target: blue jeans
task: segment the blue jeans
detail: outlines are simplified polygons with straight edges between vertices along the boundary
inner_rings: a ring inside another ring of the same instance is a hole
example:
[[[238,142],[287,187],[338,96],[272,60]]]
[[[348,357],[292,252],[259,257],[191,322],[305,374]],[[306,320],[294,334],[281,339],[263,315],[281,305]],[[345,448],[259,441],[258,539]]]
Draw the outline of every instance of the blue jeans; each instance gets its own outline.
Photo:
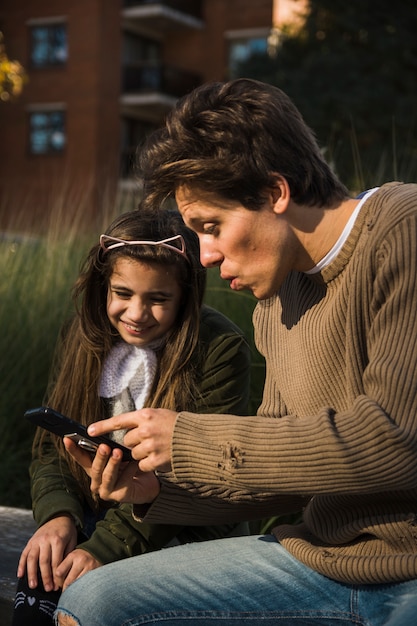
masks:
[[[342,626],[412,626],[417,614],[417,580],[394,584],[374,585],[349,585],[330,580],[298,562],[271,536],[249,536],[178,546],[116,562],[90,572],[74,583],[62,594],[57,610],[73,617],[79,626],[136,626],[148,624],[168,626],[190,625],[211,626],[218,623],[222,626],[254,625],[271,626],[309,625]]]

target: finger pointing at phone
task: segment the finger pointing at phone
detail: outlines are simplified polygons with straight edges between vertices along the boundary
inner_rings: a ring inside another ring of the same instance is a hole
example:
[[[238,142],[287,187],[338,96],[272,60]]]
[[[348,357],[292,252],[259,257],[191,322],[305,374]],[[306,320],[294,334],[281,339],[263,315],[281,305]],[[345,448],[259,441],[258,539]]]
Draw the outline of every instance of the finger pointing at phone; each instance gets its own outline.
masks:
[[[171,470],[171,448],[174,426],[178,413],[167,409],[156,409],[147,408],[123,414],[91,424],[88,428],[88,433],[93,436],[103,435],[115,430],[124,429],[128,430],[124,438],[124,445],[131,448],[133,458],[139,461],[139,467],[142,472],[167,471]]]

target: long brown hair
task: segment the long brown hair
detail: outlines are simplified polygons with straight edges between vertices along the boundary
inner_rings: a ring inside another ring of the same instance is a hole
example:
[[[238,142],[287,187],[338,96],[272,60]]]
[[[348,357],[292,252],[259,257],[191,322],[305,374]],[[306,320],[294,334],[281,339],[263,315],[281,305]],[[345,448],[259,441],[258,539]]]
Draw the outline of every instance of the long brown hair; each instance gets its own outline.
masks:
[[[80,274],[73,288],[73,297],[76,313],[68,325],[63,329],[55,355],[45,403],[75,420],[86,425],[103,418],[103,403],[99,396],[99,386],[104,360],[115,343],[121,338],[109,321],[106,310],[108,286],[116,260],[123,256],[147,263],[173,268],[181,289],[182,297],[176,322],[170,331],[163,348],[157,351],[158,371],[146,405],[174,410],[193,409],[198,398],[197,375],[200,370],[198,348],[199,322],[206,281],[206,270],[200,265],[198,236],[185,226],[179,213],[174,210],[148,210],[144,208],[120,215],[110,226],[105,234],[128,241],[157,241],[182,234],[186,247],[187,258],[163,246],[145,245],[133,245],[123,246],[103,252],[99,243],[93,246],[82,265]],[[61,438],[53,437],[60,457],[65,458],[87,497],[90,501],[89,479],[85,473],[66,451]],[[40,456],[45,437],[50,436],[39,428],[33,444],[33,454]]]

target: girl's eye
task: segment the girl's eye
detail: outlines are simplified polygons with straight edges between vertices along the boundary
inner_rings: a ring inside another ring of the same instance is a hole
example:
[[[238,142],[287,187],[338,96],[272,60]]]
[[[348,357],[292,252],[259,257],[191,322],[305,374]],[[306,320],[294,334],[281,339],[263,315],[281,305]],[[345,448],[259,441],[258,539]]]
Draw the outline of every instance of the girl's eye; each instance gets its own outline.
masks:
[[[113,293],[119,298],[124,299],[128,299],[132,296],[131,295],[129,292],[117,290],[113,290]]]

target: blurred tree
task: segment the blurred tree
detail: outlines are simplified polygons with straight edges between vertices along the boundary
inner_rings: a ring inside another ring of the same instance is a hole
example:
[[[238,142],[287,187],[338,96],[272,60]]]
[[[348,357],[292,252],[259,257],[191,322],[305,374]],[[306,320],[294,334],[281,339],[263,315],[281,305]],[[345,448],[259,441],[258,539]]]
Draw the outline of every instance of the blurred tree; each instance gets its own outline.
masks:
[[[5,101],[10,100],[13,96],[17,96],[21,93],[24,82],[28,79],[23,66],[16,60],[11,61],[7,56],[5,49],[3,34],[0,31],[0,100]]]
[[[417,23],[417,2],[410,0],[394,3],[390,0],[309,0],[304,25],[298,32],[285,27],[277,35],[275,44],[269,54],[253,56],[239,68],[239,75],[252,77],[278,86],[292,98],[308,123],[315,131],[321,144],[326,147],[326,155],[344,181],[353,189],[361,189],[370,184],[376,184],[387,178],[411,178],[417,174]]]

